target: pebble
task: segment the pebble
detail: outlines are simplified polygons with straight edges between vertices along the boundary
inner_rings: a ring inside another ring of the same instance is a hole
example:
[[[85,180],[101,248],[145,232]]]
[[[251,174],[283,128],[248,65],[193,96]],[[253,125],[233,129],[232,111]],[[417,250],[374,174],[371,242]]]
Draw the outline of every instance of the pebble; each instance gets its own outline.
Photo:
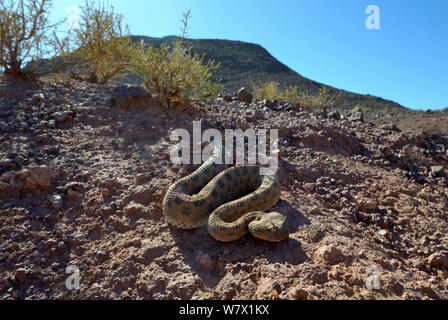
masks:
[[[15,275],[15,279],[19,282],[22,283],[26,281],[26,279],[28,272],[25,268],[18,268],[16,271]]]
[[[0,166],[7,167],[15,167],[15,166],[14,162],[10,159],[6,158],[2,158],[4,159],[0,159]]]
[[[61,209],[63,206],[63,200],[61,196],[59,195],[54,195],[50,197],[48,199],[52,205],[53,208],[56,209]]]
[[[39,94],[34,94],[31,99],[32,99],[33,102],[43,102],[41,101],[45,100],[45,96],[41,93],[37,93]]]
[[[62,112],[57,112],[53,114],[53,116],[57,122],[63,122],[68,119],[68,118],[71,114],[72,113],[68,111],[64,111]]]
[[[438,177],[443,176],[444,172],[444,167],[442,166],[431,166],[431,173],[434,177]]]
[[[10,126],[3,122],[0,122],[0,130],[4,132],[9,132],[11,130]]]
[[[379,231],[378,234],[383,237],[386,237],[388,235],[389,231],[385,229],[383,229]]]

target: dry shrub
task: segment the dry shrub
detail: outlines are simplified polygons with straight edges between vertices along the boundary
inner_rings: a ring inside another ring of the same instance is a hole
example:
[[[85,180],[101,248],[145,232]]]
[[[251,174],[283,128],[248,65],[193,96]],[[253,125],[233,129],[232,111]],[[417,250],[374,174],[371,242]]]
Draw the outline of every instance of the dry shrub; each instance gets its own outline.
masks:
[[[48,34],[55,26],[49,24],[48,18],[51,5],[51,0],[0,0],[0,67],[4,72],[4,74],[19,77],[28,76],[33,73],[31,69],[25,72],[23,66],[27,63],[42,57],[47,53],[47,46],[49,42]]]
[[[265,99],[283,101],[287,101],[293,105],[304,108],[321,107],[323,112],[327,113],[328,109],[337,104],[343,93],[339,93],[336,97],[332,96],[328,93],[328,87],[324,86],[321,87],[317,95],[306,92],[299,92],[298,87],[296,86],[290,86],[282,91],[280,88],[280,83],[276,81],[271,81],[259,84],[252,84],[255,92],[255,97],[261,100]]]
[[[123,16],[114,12],[113,6],[107,6],[102,2],[96,3],[92,0],[86,0],[85,5],[80,8],[81,13],[79,19],[79,28],[70,30],[66,36],[61,39],[54,33],[54,46],[62,61],[56,61],[60,68],[70,66],[69,71],[71,77],[80,80],[96,83],[104,84],[126,68],[131,57],[131,40],[127,26],[122,25]],[[86,76],[79,73],[75,73],[72,66],[82,66],[87,69]]]
[[[130,70],[136,73],[143,79],[145,87],[150,91],[158,94],[160,103],[167,108],[172,106],[176,103],[186,103],[193,99],[197,99],[216,94],[221,90],[221,85],[211,79],[212,71],[220,67],[212,59],[204,63],[205,55],[200,55],[192,52],[192,48],[186,44],[185,36],[188,28],[188,20],[190,17],[190,9],[184,14],[183,25],[184,23],[182,37],[176,40],[172,48],[166,44],[156,47],[152,45],[146,46],[143,42],[133,47],[130,64]]]

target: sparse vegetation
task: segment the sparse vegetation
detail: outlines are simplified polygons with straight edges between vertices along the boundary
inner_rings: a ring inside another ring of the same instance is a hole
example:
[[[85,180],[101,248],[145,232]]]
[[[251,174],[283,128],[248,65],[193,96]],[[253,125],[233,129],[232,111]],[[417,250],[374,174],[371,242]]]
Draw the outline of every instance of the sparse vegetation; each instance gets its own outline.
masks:
[[[78,79],[94,83],[106,83],[120,72],[126,68],[131,54],[131,40],[127,26],[124,27],[122,23],[123,18],[122,15],[115,13],[113,6],[108,6],[101,2],[97,4],[92,0],[86,0],[85,5],[81,7],[81,13],[79,21],[79,28],[72,29],[65,37],[60,39],[54,34],[54,47],[63,61],[58,63],[63,66],[84,65],[87,69],[86,76],[74,72],[71,66],[68,72],[72,78]]]
[[[142,42],[133,48],[130,63],[130,69],[142,78],[147,89],[158,94],[160,103],[165,107],[169,107],[176,103],[183,103],[187,102],[192,98],[201,98],[216,94],[222,89],[219,83],[211,80],[212,71],[220,66],[211,60],[204,64],[204,55],[200,55],[196,53],[192,53],[192,48],[186,44],[185,36],[188,29],[188,21],[191,17],[189,9],[184,15],[182,20],[183,26],[182,36],[175,41],[173,48],[166,44],[157,47],[152,45],[147,46]]]
[[[272,100],[287,101],[292,104],[303,108],[318,107],[322,108],[323,112],[327,113],[328,109],[334,106],[338,102],[341,97],[342,93],[340,93],[335,97],[330,96],[328,93],[328,89],[325,85],[319,89],[319,93],[315,95],[305,92],[299,93],[298,86],[290,86],[282,91],[280,88],[280,83],[276,81],[270,81],[262,84],[253,84],[256,98],[260,99],[268,99]]]
[[[25,73],[23,66],[28,62],[42,57],[47,53],[48,33],[54,26],[50,25],[48,19],[49,11],[51,4],[51,0],[0,0],[0,67],[4,72],[5,75],[10,75],[16,77],[31,76],[31,70]]]
[[[356,104],[354,108],[357,108],[365,112],[371,112],[372,110],[373,109],[369,106],[364,105],[360,104]]]

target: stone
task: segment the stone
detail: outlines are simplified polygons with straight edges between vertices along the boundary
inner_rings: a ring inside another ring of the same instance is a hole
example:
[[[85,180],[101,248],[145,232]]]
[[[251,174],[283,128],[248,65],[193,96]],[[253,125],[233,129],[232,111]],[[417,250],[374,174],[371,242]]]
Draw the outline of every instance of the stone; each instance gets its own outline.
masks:
[[[386,237],[388,234],[389,233],[388,230],[384,229],[383,229],[379,231],[378,234],[383,237]]]
[[[397,126],[396,124],[385,124],[380,127],[380,128],[384,130],[399,132],[401,132],[401,131]]]
[[[18,268],[15,273],[15,280],[21,283],[25,282],[27,277],[28,271],[24,268]]]
[[[138,106],[152,98],[151,93],[145,88],[141,86],[126,84],[128,85],[119,86],[114,89],[112,95],[111,102],[119,107],[125,108],[128,107],[133,107]]]
[[[72,113],[68,111],[64,111],[60,112],[57,112],[53,114],[54,119],[58,122],[63,122],[67,120],[71,115]]]
[[[0,166],[2,167],[6,167],[11,168],[15,167],[15,164],[11,159],[5,158],[1,159],[0,160]]]
[[[258,109],[254,111],[253,116],[256,119],[260,120],[265,118],[265,116],[262,110]]]
[[[273,100],[265,99],[262,101],[262,105],[265,107],[272,108],[277,106],[278,104],[278,100]]]
[[[340,249],[333,245],[325,245],[321,247],[315,252],[314,257],[318,260],[330,265],[333,265],[341,262],[345,259]]]
[[[229,95],[224,95],[222,99],[226,102],[232,102],[233,100],[233,98]]]
[[[43,102],[41,101],[45,100],[45,96],[41,93],[37,93],[39,94],[34,94],[31,99],[32,99],[33,102]]]
[[[297,288],[293,288],[289,293],[289,295],[291,299],[300,300],[306,300],[308,296],[308,292],[302,288],[296,287]]]
[[[199,254],[196,259],[199,265],[206,269],[207,270],[211,270],[216,267],[217,262],[210,257],[207,253],[199,253]]]
[[[440,177],[444,175],[444,167],[442,166],[431,166],[431,172],[434,177]]]
[[[11,129],[9,125],[3,122],[0,122],[0,130],[4,132],[9,132]]]
[[[237,93],[236,97],[238,101],[245,102],[252,102],[253,98],[253,95],[243,87],[237,92]]]
[[[66,247],[65,242],[63,241],[59,241],[57,244],[57,249],[60,251],[65,251]]]
[[[54,195],[48,198],[48,199],[52,205],[53,208],[58,210],[62,208],[63,206],[63,200],[61,196],[59,195]]]
[[[53,174],[51,170],[48,166],[44,165],[39,166],[35,164],[31,164],[28,168],[28,170],[30,175],[29,180],[30,178],[39,186],[45,188],[50,187]]]
[[[330,112],[328,115],[329,118],[334,118],[332,119],[340,120],[341,118],[341,116],[338,110],[337,110]]]
[[[348,120],[355,122],[364,122],[364,115],[361,109],[359,108],[354,108],[347,117]]]
[[[68,189],[70,190],[67,190],[67,193],[68,197],[69,197],[73,199],[78,199],[83,197],[83,194],[79,192],[72,189]]]
[[[448,255],[445,251],[445,253],[441,252],[437,252],[430,255],[427,260],[428,264],[432,267],[443,267],[448,268]]]
[[[142,205],[133,201],[132,201],[125,207],[124,208],[124,213],[128,216],[129,216],[140,213],[140,212],[144,211],[145,207]]]
[[[9,182],[12,177],[14,176],[14,172],[13,171],[9,171],[4,173],[0,176],[0,181],[7,182]]]

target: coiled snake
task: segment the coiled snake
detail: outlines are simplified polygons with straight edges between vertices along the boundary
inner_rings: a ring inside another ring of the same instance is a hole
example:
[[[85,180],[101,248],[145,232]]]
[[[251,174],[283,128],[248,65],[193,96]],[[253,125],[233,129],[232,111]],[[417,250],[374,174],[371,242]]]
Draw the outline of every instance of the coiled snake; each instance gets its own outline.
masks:
[[[163,211],[166,221],[173,226],[183,229],[192,229],[207,225],[209,233],[216,239],[220,241],[231,241],[239,239],[248,232],[258,238],[269,241],[280,241],[288,238],[288,232],[284,215],[277,212],[263,212],[276,204],[280,197],[280,184],[277,175],[261,175],[259,165],[239,165],[229,168],[224,164],[216,164],[214,159],[216,155],[220,156],[222,151],[221,147],[215,147],[212,152],[210,158],[206,161],[195,171],[171,185],[166,194],[163,201]]]

